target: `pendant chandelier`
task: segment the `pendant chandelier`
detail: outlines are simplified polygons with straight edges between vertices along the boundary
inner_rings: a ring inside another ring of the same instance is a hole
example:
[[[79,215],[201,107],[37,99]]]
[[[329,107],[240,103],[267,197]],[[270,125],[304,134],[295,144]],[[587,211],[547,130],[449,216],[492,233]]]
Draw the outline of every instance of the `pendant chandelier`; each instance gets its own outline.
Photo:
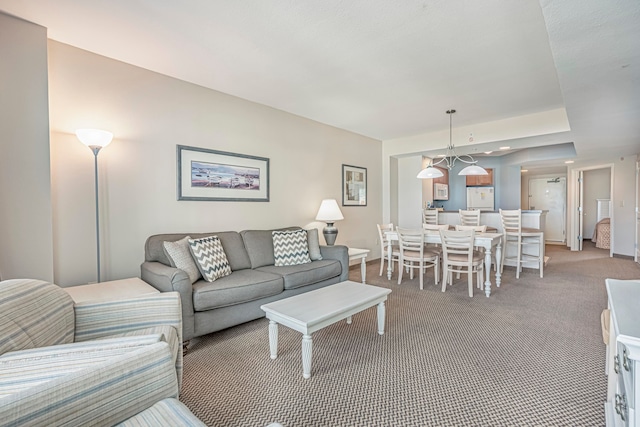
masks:
[[[418,173],[417,178],[423,179],[443,177],[442,171],[434,166],[442,165],[450,170],[454,167],[456,161],[459,161],[468,165],[459,172],[458,175],[487,175],[488,173],[485,169],[477,165],[477,161],[473,159],[470,155],[457,156],[454,146],[452,142],[452,115],[457,111],[454,109],[445,111],[449,116],[449,145],[447,146],[446,153],[441,159],[434,163],[432,159],[429,164],[429,165]]]

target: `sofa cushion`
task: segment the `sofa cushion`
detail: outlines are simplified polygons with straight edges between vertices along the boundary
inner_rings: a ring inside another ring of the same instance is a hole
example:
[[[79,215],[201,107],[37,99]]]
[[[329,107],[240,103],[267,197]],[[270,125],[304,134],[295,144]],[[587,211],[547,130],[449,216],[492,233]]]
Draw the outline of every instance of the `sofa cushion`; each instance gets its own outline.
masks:
[[[232,274],[219,279],[214,282],[207,282],[203,280],[196,282],[193,286],[193,303],[195,311],[204,311],[220,307],[234,305],[240,303],[251,301],[281,293],[284,289],[283,278],[279,275],[267,272],[246,269],[244,270],[234,271]]]
[[[220,240],[227,256],[232,271],[251,268],[251,263],[242,238],[238,232],[232,231],[226,232],[204,233],[161,234],[150,236],[145,243],[145,261],[159,262],[169,266],[170,263],[162,248],[164,241],[176,241],[182,239],[188,235],[195,239],[216,235]]]
[[[251,268],[255,269],[259,267],[275,264],[272,233],[273,230],[246,230],[239,232],[242,238],[251,263]],[[290,227],[281,229],[275,231],[293,230],[300,229],[300,227]]]
[[[340,276],[342,269],[340,262],[336,260],[323,260],[319,261],[313,261],[310,263],[291,266],[267,266],[258,268],[257,271],[272,273],[281,275],[284,280],[284,289],[293,289],[312,284],[335,277]]]
[[[127,340],[129,344],[119,348],[103,341],[47,347],[30,351],[31,357],[21,360],[15,358],[4,360],[0,371],[3,383],[0,387],[0,421],[4,425],[115,425],[150,407],[157,401],[178,395],[178,385],[168,345],[164,342],[136,344],[135,341],[145,341],[142,337]],[[26,386],[17,388],[22,382]],[[64,353],[56,354],[59,349]]]
[[[302,230],[284,231],[273,231],[272,233],[274,252],[274,266],[286,266],[310,263],[309,250],[307,238],[307,230]]]
[[[231,274],[231,269],[224,250],[219,238],[215,235],[198,239],[189,239],[190,250],[203,277],[207,282],[212,282],[217,279]]]
[[[189,244],[190,236],[187,236],[175,242],[167,241],[163,241],[163,248],[166,256],[170,263],[171,267],[178,268],[186,272],[192,284],[202,276],[198,268],[191,253]]]

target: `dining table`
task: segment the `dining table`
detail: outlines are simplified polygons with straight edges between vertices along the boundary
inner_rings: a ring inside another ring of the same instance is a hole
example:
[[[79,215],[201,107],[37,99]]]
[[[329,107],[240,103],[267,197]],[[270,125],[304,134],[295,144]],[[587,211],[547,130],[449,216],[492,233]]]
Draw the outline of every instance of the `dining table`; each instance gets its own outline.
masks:
[[[479,232],[475,234],[474,246],[484,248],[485,258],[485,274],[484,291],[487,298],[491,293],[491,275],[492,251],[495,252],[496,264],[495,281],[497,287],[500,287],[501,279],[502,233],[488,232]],[[424,230],[424,237],[425,243],[436,244],[441,244],[441,237],[439,231],[435,230]],[[388,260],[392,260],[392,251],[393,241],[398,241],[398,236],[397,231],[386,231]],[[392,271],[392,262],[388,262],[387,277],[391,281]],[[446,273],[443,271],[443,281]]]

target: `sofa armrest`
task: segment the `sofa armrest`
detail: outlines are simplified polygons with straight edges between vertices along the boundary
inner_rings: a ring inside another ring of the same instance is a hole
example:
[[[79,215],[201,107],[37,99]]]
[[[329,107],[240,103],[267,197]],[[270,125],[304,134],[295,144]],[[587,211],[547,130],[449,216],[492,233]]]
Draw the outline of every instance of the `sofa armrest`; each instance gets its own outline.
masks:
[[[193,289],[192,284],[187,274],[182,270],[168,266],[159,262],[153,262],[147,261],[141,264],[141,279],[157,289],[161,292],[170,292],[175,291],[180,294],[182,305],[183,333],[183,339],[188,340],[194,337],[195,331],[193,299]]]
[[[107,338],[116,335],[156,326],[162,326],[167,325],[172,327],[176,330],[178,338],[178,347],[171,349],[176,361],[175,367],[179,383],[181,385],[183,362],[181,344],[183,340],[182,323],[182,314],[180,298],[178,292],[167,292],[153,295],[117,301],[79,303],[75,305],[75,342],[83,342]]]
[[[348,247],[341,245],[335,245],[333,246],[320,246],[321,256],[322,254],[323,259],[332,259],[340,261],[342,269],[340,280],[344,281],[348,280],[349,272],[349,264]]]
[[[94,348],[85,350],[83,344],[72,344],[65,346],[67,350],[59,354],[57,346],[41,348],[22,359],[16,356],[7,361],[0,357],[0,376],[3,380],[0,386],[0,421],[4,425],[113,425],[123,421],[148,408],[164,398],[176,397],[178,392],[177,381],[169,348],[165,341],[147,345],[117,348],[107,345],[104,349]],[[13,389],[22,381],[27,382],[26,386]],[[71,346],[78,347],[77,352],[69,351]]]

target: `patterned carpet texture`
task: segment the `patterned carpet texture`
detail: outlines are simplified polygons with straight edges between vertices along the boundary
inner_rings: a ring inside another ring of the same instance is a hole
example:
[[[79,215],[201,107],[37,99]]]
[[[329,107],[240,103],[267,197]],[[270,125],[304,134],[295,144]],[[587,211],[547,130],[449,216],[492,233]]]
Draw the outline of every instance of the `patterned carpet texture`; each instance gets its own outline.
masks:
[[[313,334],[313,355],[312,378],[302,378],[301,334],[280,325],[278,359],[269,358],[268,321],[262,319],[193,340],[186,358],[181,399],[208,426],[264,426],[277,421],[285,427],[320,426],[603,426],[606,393],[605,346],[602,342],[599,315],[606,306],[605,277],[628,279],[640,277],[640,267],[629,259],[609,258],[607,252],[586,244],[585,252],[572,253],[562,246],[547,246],[548,263],[542,280],[536,270],[525,269],[517,281],[514,268],[505,267],[502,286],[494,289],[490,299],[475,288],[473,298],[468,298],[465,274],[443,293],[433,282],[433,270],[428,270],[424,290],[420,292],[417,277],[397,285],[397,271],[391,281],[379,276],[379,261],[368,263],[367,283],[392,289],[387,302],[386,333],[380,337],[376,332],[376,307],[355,315],[351,325],[341,321]],[[359,265],[350,270],[350,280],[360,281]]]

